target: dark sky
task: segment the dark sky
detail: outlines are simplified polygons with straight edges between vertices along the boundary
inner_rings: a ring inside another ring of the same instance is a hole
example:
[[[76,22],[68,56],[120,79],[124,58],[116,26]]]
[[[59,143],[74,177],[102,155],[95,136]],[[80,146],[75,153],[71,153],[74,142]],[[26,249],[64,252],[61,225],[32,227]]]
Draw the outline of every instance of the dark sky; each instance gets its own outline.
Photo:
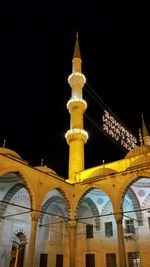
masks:
[[[88,103],[87,114],[97,123],[101,116],[102,108],[97,109],[97,104],[92,96],[94,91],[98,97],[98,101],[108,106],[112,111],[125,125],[130,131],[138,137],[138,130],[141,125],[141,113],[144,114],[145,122],[149,125],[149,74],[149,39],[148,18],[138,6],[138,10],[129,10],[114,11],[110,8],[101,9],[97,6],[80,5],[76,7],[57,3],[53,7],[43,2],[37,2],[31,6],[20,6],[19,13],[17,5],[5,1],[1,18],[0,76],[0,112],[1,116],[0,131],[0,142],[2,147],[5,138],[7,147],[14,150],[32,166],[40,165],[41,159],[44,158],[44,163],[61,175],[67,175],[68,163],[68,146],[64,136],[69,127],[69,115],[66,104],[71,95],[71,90],[67,82],[68,75],[72,73],[72,59],[75,41],[76,30],[79,34],[79,41],[82,60],[82,71],[85,75],[87,80],[84,90],[84,98]],[[114,143],[99,130],[85,117],[85,128],[89,133],[90,138],[85,147],[85,164],[86,168],[100,164],[105,160],[105,162],[113,161],[124,157],[127,153]]]

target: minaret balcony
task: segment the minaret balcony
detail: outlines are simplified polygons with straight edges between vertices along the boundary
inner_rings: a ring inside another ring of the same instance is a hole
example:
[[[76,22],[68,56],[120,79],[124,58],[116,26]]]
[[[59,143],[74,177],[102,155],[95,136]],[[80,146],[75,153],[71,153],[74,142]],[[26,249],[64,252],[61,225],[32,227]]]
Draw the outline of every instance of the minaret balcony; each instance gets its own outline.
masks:
[[[72,129],[68,130],[66,134],[65,133],[65,137],[66,139],[68,144],[69,144],[73,141],[83,141],[81,142],[86,143],[88,138],[88,134],[85,130],[77,128]]]
[[[73,98],[69,100],[67,104],[67,107],[70,113],[73,109],[74,110],[77,109],[82,111],[83,112],[86,110],[87,106],[87,104],[85,100],[78,98]]]
[[[82,88],[86,82],[86,78],[85,77],[82,73],[78,72],[74,72],[76,73],[72,73],[68,78],[68,82],[72,88],[72,89],[74,88],[78,89],[82,89]]]

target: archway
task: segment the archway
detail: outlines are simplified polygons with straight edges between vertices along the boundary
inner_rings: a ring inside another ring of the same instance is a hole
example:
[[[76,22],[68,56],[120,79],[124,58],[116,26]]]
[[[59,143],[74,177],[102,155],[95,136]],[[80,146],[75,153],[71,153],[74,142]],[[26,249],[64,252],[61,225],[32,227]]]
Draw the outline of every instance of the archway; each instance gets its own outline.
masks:
[[[14,237],[12,242],[12,246],[11,255],[10,263],[9,267],[22,267],[23,265],[25,249],[26,241],[26,237],[24,233],[22,232],[18,232]]]
[[[150,230],[149,221],[150,223],[149,211],[150,203],[149,199],[150,193],[150,181],[149,177],[137,177],[133,182],[129,184],[124,193],[123,202],[122,201],[123,209],[123,225],[124,233],[125,247],[127,256],[128,266],[131,267],[133,266],[138,267],[143,266],[147,266],[147,259],[145,255],[148,255],[150,247],[149,228]]]

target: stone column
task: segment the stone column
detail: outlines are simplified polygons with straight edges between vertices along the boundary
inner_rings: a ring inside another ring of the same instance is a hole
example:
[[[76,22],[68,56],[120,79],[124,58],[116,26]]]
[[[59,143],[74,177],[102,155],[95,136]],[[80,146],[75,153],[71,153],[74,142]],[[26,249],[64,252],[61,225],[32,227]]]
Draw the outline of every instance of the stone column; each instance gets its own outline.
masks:
[[[116,223],[117,225],[118,239],[118,243],[119,255],[119,259],[120,263],[119,266],[122,267],[127,267],[126,258],[125,246],[124,239],[123,228],[122,224],[123,216],[122,214],[115,214]]]
[[[16,247],[16,256],[15,263],[14,267],[17,267],[18,260],[19,252],[19,247]]]
[[[69,222],[70,230],[70,267],[75,267],[75,255],[76,239],[76,226],[77,224],[75,220]]]
[[[35,253],[36,240],[37,230],[39,214],[39,212],[33,211],[32,210],[31,217],[31,224],[30,235],[29,242],[26,248],[25,258],[23,267],[34,267]]]

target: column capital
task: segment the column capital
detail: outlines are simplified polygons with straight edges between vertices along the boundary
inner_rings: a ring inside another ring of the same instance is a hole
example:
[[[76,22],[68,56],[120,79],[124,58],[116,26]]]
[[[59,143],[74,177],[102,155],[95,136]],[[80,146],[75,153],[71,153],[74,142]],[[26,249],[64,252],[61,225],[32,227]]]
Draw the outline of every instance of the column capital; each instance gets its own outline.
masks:
[[[31,217],[32,221],[38,221],[40,215],[40,211],[33,211],[35,210],[31,211]]]
[[[74,219],[75,220],[70,220],[69,223],[70,227],[76,227],[77,223],[78,222]]]
[[[118,213],[114,214],[115,219],[117,224],[122,224],[123,216],[123,214],[121,213]]]

